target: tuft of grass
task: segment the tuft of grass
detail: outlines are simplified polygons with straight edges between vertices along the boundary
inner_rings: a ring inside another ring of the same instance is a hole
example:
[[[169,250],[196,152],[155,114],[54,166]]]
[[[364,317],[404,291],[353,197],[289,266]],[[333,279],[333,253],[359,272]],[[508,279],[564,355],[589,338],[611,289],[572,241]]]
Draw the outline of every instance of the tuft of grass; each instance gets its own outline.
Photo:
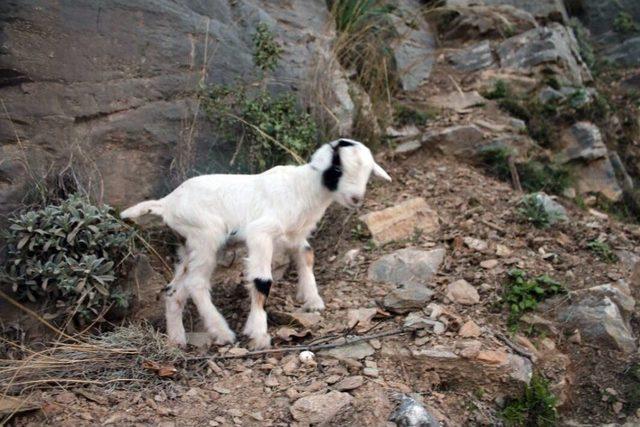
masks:
[[[261,23],[256,27],[256,31],[252,37],[253,45],[253,52],[254,62],[257,67],[263,71],[273,71],[276,67],[278,62],[281,57],[283,50],[280,44],[276,42],[274,34],[269,29],[266,23]]]
[[[596,64],[596,58],[594,50],[589,40],[589,33],[580,20],[574,17],[569,20],[569,25],[573,32],[576,38],[580,55],[587,66],[592,70]]]
[[[620,11],[616,17],[614,21],[613,26],[614,31],[620,34],[629,34],[633,33],[638,32],[640,27],[638,25],[635,21],[632,15],[625,11]]]
[[[614,253],[609,244],[601,240],[596,239],[587,243],[586,247],[590,250],[603,261],[609,263],[614,263],[618,261],[618,256]]]
[[[524,313],[536,309],[540,302],[552,296],[566,293],[565,286],[546,275],[542,275],[531,278],[523,271],[519,269],[513,269],[508,272],[509,279],[504,288],[503,300],[509,309],[509,315],[508,324],[512,327],[516,327],[520,318]]]
[[[507,97],[511,92],[506,82],[500,79],[496,81],[492,90],[488,92],[483,94],[484,97],[488,99],[503,99]]]
[[[394,107],[394,123],[398,126],[405,126],[409,125],[422,126],[426,126],[429,120],[436,116],[432,112],[421,110],[404,104],[396,103]]]
[[[339,32],[347,32],[354,33],[359,31],[364,27],[368,26],[371,21],[381,17],[384,17],[395,10],[395,6],[384,1],[378,0],[335,0],[331,8],[336,22],[336,27]]]
[[[529,192],[536,192],[543,191],[549,193],[560,194],[571,185],[571,174],[570,170],[567,166],[555,163],[545,163],[535,160],[530,160],[526,162],[518,165],[518,173],[523,189]]]
[[[481,161],[490,174],[502,180],[506,181],[511,178],[511,174],[509,166],[509,159],[513,154],[513,149],[503,145],[494,145],[496,144],[481,148],[479,155]]]
[[[519,398],[510,400],[501,413],[506,425],[511,426],[553,427],[557,425],[558,419],[558,415],[555,407],[557,402],[556,396],[551,392],[548,381],[540,375],[533,375],[530,384],[526,386],[523,395]]]
[[[537,228],[548,228],[554,221],[554,220],[544,207],[543,203],[537,198],[536,194],[531,194],[524,197],[519,206],[518,213],[523,220],[532,224]]]
[[[264,90],[250,96],[243,87],[233,87],[214,85],[203,90],[200,95],[203,109],[207,115],[217,126],[226,139],[239,141],[232,163],[238,163],[245,166],[238,168],[242,171],[259,172],[278,164],[289,163],[292,159],[300,163],[311,154],[316,147],[317,126],[311,116],[300,109],[295,98],[290,93],[274,96]]]

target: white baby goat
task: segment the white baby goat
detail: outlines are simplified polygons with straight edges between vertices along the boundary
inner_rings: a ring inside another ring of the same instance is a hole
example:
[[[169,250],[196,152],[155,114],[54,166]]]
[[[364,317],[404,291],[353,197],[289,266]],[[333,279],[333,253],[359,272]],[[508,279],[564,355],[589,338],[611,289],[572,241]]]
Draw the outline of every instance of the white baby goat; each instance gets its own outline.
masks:
[[[186,239],[185,250],[176,268],[175,277],[169,285],[166,300],[167,331],[170,343],[180,346],[186,346],[186,337],[181,314],[189,296],[194,301],[208,331],[219,345],[235,342],[235,335],[212,303],[210,293],[210,278],[216,264],[216,252],[229,240],[245,241],[248,249],[247,275],[251,304],[250,312],[243,331],[251,340],[250,346],[255,349],[269,348],[271,339],[267,332],[267,317],[264,307],[272,282],[271,264],[274,246],[282,247],[293,254],[298,273],[297,298],[302,302],[304,310],[323,310],[324,304],[318,292],[313,271],[313,252],[306,239],[333,200],[346,207],[355,208],[362,203],[371,172],[390,182],[390,176],[375,162],[369,148],[357,141],[341,139],[324,145],[313,154],[310,163],[300,166],[277,166],[259,175],[205,175],[189,179],[164,198],[140,203],[122,212],[120,217],[133,219],[148,214],[159,215],[167,225]]]

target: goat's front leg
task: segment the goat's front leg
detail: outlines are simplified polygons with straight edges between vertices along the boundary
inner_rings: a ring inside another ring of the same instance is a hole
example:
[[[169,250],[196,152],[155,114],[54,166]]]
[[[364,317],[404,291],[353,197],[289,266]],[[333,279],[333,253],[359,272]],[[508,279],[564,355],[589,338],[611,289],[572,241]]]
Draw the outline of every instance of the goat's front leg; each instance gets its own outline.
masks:
[[[297,300],[303,303],[303,309],[307,311],[319,311],[325,308],[324,303],[318,292],[315,277],[313,272],[314,256],[313,250],[306,240],[302,244],[295,248],[294,253],[294,259],[296,264],[298,275],[297,294],[296,296]]]
[[[267,332],[267,315],[264,308],[269,294],[272,283],[272,277],[271,266],[273,251],[273,239],[271,235],[267,233],[260,233],[256,234],[249,233],[247,240],[247,245],[249,253],[247,271],[248,269],[248,282],[247,284],[251,299],[251,305],[250,310],[243,333],[251,339],[250,347],[254,349],[262,349],[270,347],[270,337]]]

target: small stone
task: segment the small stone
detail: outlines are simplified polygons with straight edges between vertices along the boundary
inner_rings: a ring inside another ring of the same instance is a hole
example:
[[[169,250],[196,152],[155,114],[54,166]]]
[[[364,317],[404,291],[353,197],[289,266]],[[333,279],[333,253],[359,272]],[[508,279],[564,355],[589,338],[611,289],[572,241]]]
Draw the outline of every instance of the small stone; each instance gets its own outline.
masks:
[[[488,350],[480,351],[476,357],[476,359],[485,362],[492,364],[503,365],[508,362],[508,353],[500,351]]]
[[[279,383],[278,378],[272,375],[268,375],[265,380],[265,385],[269,387],[275,387],[279,386]]]
[[[500,244],[499,243],[496,247],[496,255],[500,257],[506,257],[511,255],[513,253],[512,252],[507,246]]]
[[[228,389],[217,385],[212,386],[213,390],[221,394],[228,394],[232,392]]]
[[[465,245],[472,249],[473,249],[480,252],[485,251],[488,247],[488,245],[486,241],[470,237],[464,237],[463,241]]]
[[[368,273],[368,278],[373,281],[393,284],[401,286],[423,286],[428,284],[438,271],[444,260],[445,250],[440,248],[427,251],[409,248],[405,248],[384,256],[373,262],[370,267]]]
[[[494,259],[489,259],[491,260],[486,260],[481,262],[480,265],[482,268],[487,269],[491,269],[495,268],[498,264],[498,260]]]
[[[461,279],[449,284],[447,290],[447,298],[454,302],[465,305],[470,305],[477,304],[480,300],[479,295],[476,289],[472,286],[464,279]]]
[[[459,331],[459,336],[466,338],[473,338],[481,336],[481,330],[479,326],[475,322],[470,320],[461,327]]]
[[[227,354],[230,355],[238,356],[242,356],[248,353],[248,351],[246,348],[238,347],[233,347],[228,350]]]
[[[382,345],[379,339],[373,339],[369,341],[369,343],[374,349],[378,350],[380,349]]]
[[[294,419],[300,423],[313,424],[326,424],[330,422],[336,414],[345,407],[351,404],[353,397],[347,393],[336,391],[330,391],[329,393],[306,396],[299,399],[291,406],[290,411]]]
[[[351,376],[346,378],[334,385],[334,389],[341,391],[346,391],[355,389],[363,385],[364,381],[363,376]]]
[[[569,338],[569,342],[580,345],[582,342],[580,331],[577,329],[575,329]]]
[[[425,407],[425,406],[409,396],[403,395],[400,400],[400,403],[397,409],[391,414],[390,419],[398,426],[408,426],[441,427],[440,423]]]
[[[363,373],[365,376],[372,377],[374,378],[379,376],[379,372],[377,368],[370,368],[368,367],[363,369]]]
[[[368,343],[364,341],[349,345],[321,351],[320,354],[331,356],[335,358],[340,360],[349,359],[363,359],[374,354],[376,350]]]
[[[334,375],[336,374],[328,376],[324,380],[325,382],[330,385],[338,382],[339,380],[340,382],[341,376],[339,375]]]
[[[465,341],[459,344],[461,348],[460,355],[465,358],[471,359],[472,358],[476,358],[480,352],[481,348],[481,342],[476,340],[469,341]]]
[[[237,409],[232,408],[227,410],[227,414],[228,414],[233,417],[241,417],[245,414],[243,412]]]

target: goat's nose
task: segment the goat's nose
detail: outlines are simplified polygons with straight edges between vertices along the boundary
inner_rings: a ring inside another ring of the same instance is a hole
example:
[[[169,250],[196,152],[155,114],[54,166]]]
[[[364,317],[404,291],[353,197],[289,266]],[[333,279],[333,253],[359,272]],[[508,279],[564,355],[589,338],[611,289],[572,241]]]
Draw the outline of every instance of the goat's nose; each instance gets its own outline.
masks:
[[[354,205],[360,205],[362,201],[362,198],[358,196],[351,196],[351,200]]]

